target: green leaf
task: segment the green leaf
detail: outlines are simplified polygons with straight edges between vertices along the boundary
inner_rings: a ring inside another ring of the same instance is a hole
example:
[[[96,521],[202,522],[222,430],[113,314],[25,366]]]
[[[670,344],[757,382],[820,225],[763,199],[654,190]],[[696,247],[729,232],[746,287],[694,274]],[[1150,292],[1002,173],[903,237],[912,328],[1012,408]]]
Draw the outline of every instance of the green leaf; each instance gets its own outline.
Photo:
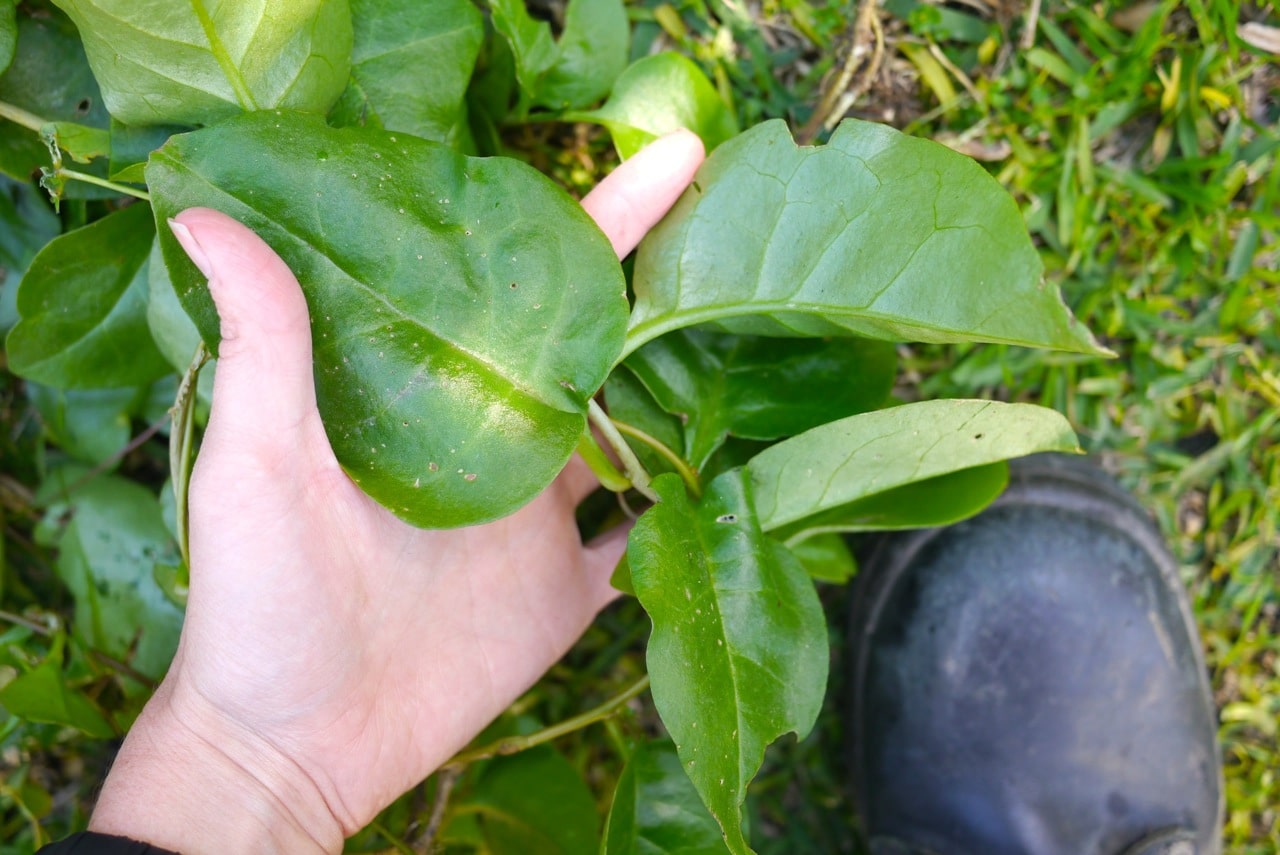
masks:
[[[486,767],[470,798],[457,807],[463,811],[478,811],[483,835],[491,855],[594,855],[596,850],[597,822],[594,798],[581,777],[571,764],[553,749],[544,746],[494,760]]]
[[[352,22],[346,0],[292,0],[288,3],[210,3],[200,0],[179,4],[164,0],[52,0],[74,20],[111,115],[127,125],[206,124],[241,112],[281,107],[325,114],[347,83],[352,42]]]
[[[857,571],[856,562],[843,537],[835,533],[822,533],[805,539],[788,547],[813,579],[839,584],[845,584]]]
[[[61,665],[61,651],[57,650],[31,671],[18,676],[0,689],[0,703],[10,714],[27,721],[73,727],[95,739],[110,739],[117,734],[100,711],[82,694],[66,684]]]
[[[146,205],[133,205],[53,240],[35,257],[22,281],[18,295],[19,322],[6,341],[11,370],[22,377],[65,389],[106,388],[145,385],[169,372],[169,367],[151,340],[146,321],[147,276],[146,261],[154,234],[151,215]]]
[[[37,252],[61,231],[61,223],[35,187],[28,183],[15,182],[0,174],[0,334],[6,333],[18,320],[16,296],[20,279]]]
[[[98,86],[91,71],[75,27],[58,11],[41,9],[39,16],[23,14],[17,20],[17,50],[9,68],[0,78],[0,100],[30,113],[36,122],[29,128],[0,119],[0,172],[21,181],[28,181],[35,171],[51,162],[48,153],[38,134],[40,123],[59,121],[74,122],[93,127],[106,128],[109,121]],[[76,188],[79,195],[84,195],[86,188]]]
[[[717,824],[707,811],[683,769],[673,744],[667,740],[637,745],[619,779],[606,825],[602,855],[724,855],[728,852]]]
[[[94,465],[104,463],[128,444],[131,437],[132,416],[136,414],[146,397],[146,390],[136,388],[63,390],[28,382],[28,395],[39,414],[51,439],[75,460]]]
[[[0,0],[0,75],[4,72],[13,60],[16,48],[17,36],[16,0]]]
[[[144,183],[144,169],[150,153],[161,146],[170,136],[190,130],[187,126],[163,125],[136,127],[112,119],[109,132],[109,149],[110,161],[109,178],[114,181]]]
[[[549,23],[531,18],[523,0],[488,0],[494,28],[508,42],[515,60],[515,71],[526,105],[565,109],[587,107],[606,95],[625,66],[628,54],[629,26],[622,0],[570,0],[565,13],[565,25],[559,42],[554,41]]]
[[[105,129],[69,122],[50,122],[41,129],[40,135],[43,142],[52,149],[55,148],[79,163],[86,164],[97,158],[107,156],[110,152],[110,133]]]
[[[557,58],[541,81],[534,103],[554,109],[571,109],[589,106],[606,96],[626,66],[629,49],[630,26],[622,0],[570,0],[565,13],[564,29],[557,44],[558,52]]]
[[[564,466],[586,425],[585,409],[621,348],[626,309],[622,272],[608,241],[577,203],[536,171],[511,159],[470,159],[434,143],[367,129],[329,130],[318,118],[260,112],[173,139],[152,157],[146,174],[160,221],[196,204],[225,211],[261,234],[298,276],[311,309],[319,408],[339,461],[371,496],[413,524],[436,527],[469,525],[507,515],[537,495]],[[217,343],[218,321],[202,278],[166,229],[160,230],[162,249],[179,295],[208,344]]]
[[[928,478],[871,495],[804,518],[792,524],[776,529],[773,534],[799,550],[811,536],[824,537],[822,533],[897,530],[945,526],[955,523],[979,513],[1004,492],[1008,479],[1008,464],[1001,461]]]
[[[1033,405],[965,400],[943,400],[914,403],[854,416],[807,431],[760,452],[748,465],[761,524],[766,531],[778,530],[828,511],[848,505],[925,479],[1043,451],[1078,451],[1075,435],[1066,420],[1055,411]]]
[[[852,120],[843,122],[825,147],[797,147],[783,122],[774,119],[725,143],[704,162],[691,188],[640,245],[633,284],[636,296],[625,352],[676,328],[716,321],[733,332],[791,336],[859,335],[890,340],[999,342],[1105,354],[1067,310],[1055,288],[1043,280],[1043,267],[1012,198],[977,163],[940,145],[902,135],[888,127]]]
[[[730,434],[749,439],[770,440],[793,435],[830,421],[877,408],[888,398],[896,374],[896,351],[891,343],[863,339],[805,340],[719,334],[704,330],[680,330],[649,343],[629,357],[624,364],[641,380],[664,410],[679,417],[684,426],[683,455],[699,470]]]
[[[640,60],[627,67],[618,78],[607,101],[596,111],[574,115],[575,120],[596,122],[607,126],[621,158],[627,159],[656,138],[682,128],[694,131],[703,141],[708,153],[738,133],[738,125],[733,113],[697,65],[685,56],[671,52],[664,52]]]
[[[154,243],[148,262],[148,298],[146,310],[146,317],[149,330],[158,348],[172,367],[184,373],[191,362],[202,337],[190,317],[183,308],[164,262],[160,241]]]
[[[178,564],[177,548],[167,532],[157,497],[138,484],[113,476],[101,475],[80,486],[67,500],[71,517],[58,542],[57,572],[75,598],[75,630],[91,647],[130,664],[141,673],[158,678],[163,675],[176,648],[183,613],[168,600],[153,579],[156,563]],[[55,517],[68,510],[57,505],[48,512]]]
[[[411,133],[424,138],[452,145],[457,139],[465,122],[464,98],[484,34],[483,16],[469,0],[351,0],[354,40],[350,83],[330,114],[331,123],[338,126],[361,125]]]
[[[826,684],[828,656],[823,612],[810,579],[789,551],[762,533],[753,508],[750,485],[739,468],[714,479],[700,504],[691,503],[678,476],[664,473],[651,483],[661,500],[638,520],[629,538],[627,555],[637,596],[654,623],[646,657],[655,705],[673,738],[686,772],[719,826],[732,853],[750,852],[741,828],[746,787],[762,763],[765,746],[789,731],[802,738],[812,727],[821,706]]]

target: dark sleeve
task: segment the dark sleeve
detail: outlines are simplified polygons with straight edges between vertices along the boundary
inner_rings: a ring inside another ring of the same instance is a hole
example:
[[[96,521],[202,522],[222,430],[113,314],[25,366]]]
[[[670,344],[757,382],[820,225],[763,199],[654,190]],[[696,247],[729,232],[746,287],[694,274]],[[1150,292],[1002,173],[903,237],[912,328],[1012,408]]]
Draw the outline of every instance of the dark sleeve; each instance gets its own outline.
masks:
[[[36,855],[179,855],[176,853],[147,844],[119,837],[89,832],[82,832],[40,849]]]

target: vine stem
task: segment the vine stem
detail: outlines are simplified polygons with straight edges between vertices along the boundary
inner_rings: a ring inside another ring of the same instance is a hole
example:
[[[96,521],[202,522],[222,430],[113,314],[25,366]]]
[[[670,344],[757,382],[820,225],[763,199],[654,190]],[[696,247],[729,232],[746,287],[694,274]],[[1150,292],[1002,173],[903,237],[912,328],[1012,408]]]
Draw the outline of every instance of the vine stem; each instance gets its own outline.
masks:
[[[593,398],[588,403],[588,415],[591,422],[599,431],[617,454],[633,487],[651,501],[656,503],[660,500],[650,486],[650,476],[641,464],[633,451],[612,420]]]
[[[0,100],[0,118],[6,119],[38,133],[50,122],[17,106]]]
[[[54,173],[59,177],[75,180],[106,188],[123,195],[128,195],[149,202],[151,198],[148,192],[122,184],[77,171],[63,168],[57,168]]]
[[[593,472],[604,488],[616,493],[622,493],[632,487],[631,481],[616,468],[596,442],[589,426],[581,436],[577,448],[578,454]]]
[[[696,499],[701,497],[701,487],[696,472],[677,454],[667,445],[644,431],[621,421],[613,420],[615,427],[624,435],[633,437],[651,448],[668,461],[681,476]]]
[[[192,448],[194,439],[196,384],[200,370],[210,357],[202,340],[197,347],[191,363],[183,376],[170,412],[172,423],[170,439],[170,469],[175,501],[176,531],[181,558],[185,567],[190,568],[188,517],[188,490],[193,462]]]
[[[518,753],[576,731],[613,716],[632,699],[647,690],[650,684],[650,677],[646,674],[617,695],[588,711],[531,734],[503,738],[473,750],[461,752],[445,765],[444,769],[457,769],[481,760]]]

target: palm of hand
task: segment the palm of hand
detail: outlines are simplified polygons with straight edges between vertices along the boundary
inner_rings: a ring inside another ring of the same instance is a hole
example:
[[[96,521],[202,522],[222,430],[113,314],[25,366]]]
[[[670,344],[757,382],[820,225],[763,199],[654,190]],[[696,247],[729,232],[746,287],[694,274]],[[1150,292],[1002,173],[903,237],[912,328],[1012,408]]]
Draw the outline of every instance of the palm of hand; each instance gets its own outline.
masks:
[[[349,834],[359,828],[385,804],[447,760],[566,651],[612,594],[606,579],[620,552],[620,541],[584,548],[572,514],[590,474],[573,467],[535,501],[513,516],[479,527],[450,531],[419,530],[401,522],[354,487],[332,458],[316,417],[300,454],[290,460],[287,471],[222,454],[198,466],[193,487],[192,528],[193,564],[205,570],[192,579],[192,610],[183,644],[174,703],[191,704],[198,715],[215,714],[267,739],[315,779]]]

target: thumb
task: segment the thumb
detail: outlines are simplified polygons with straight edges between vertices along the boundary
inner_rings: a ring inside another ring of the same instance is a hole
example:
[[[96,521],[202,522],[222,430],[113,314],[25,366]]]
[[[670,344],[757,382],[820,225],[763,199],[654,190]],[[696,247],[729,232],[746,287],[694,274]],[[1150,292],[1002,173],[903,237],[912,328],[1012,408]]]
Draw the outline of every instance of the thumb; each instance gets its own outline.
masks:
[[[311,335],[308,307],[296,278],[276,253],[254,232],[225,214],[210,209],[192,208],[169,221],[175,238],[205,276],[220,318],[221,340],[214,386],[210,431],[231,434],[222,438],[253,444],[260,449],[274,437],[286,437],[318,417],[312,368]]]

